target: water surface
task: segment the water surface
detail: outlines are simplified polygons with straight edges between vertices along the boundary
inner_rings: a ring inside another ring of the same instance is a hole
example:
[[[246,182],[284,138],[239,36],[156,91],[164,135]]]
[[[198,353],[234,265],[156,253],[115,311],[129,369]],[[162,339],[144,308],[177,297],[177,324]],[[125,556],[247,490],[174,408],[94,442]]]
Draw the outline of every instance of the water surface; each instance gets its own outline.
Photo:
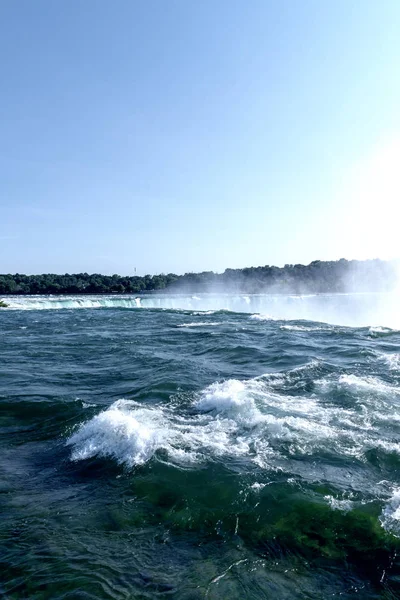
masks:
[[[399,536],[400,532],[400,335],[389,316],[385,321],[381,297],[360,295],[329,297],[217,297],[87,298],[18,298],[7,300],[12,308],[0,311],[0,412],[1,592],[6,599],[82,598],[273,599],[325,598],[397,598],[400,594]]]

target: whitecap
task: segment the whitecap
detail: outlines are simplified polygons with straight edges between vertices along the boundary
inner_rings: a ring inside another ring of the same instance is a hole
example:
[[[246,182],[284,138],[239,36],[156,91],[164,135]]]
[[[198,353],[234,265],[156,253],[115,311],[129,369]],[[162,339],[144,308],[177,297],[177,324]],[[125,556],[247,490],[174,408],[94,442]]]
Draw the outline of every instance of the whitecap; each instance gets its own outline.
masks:
[[[249,455],[250,450],[248,442],[240,433],[238,424],[234,419],[216,418],[210,415],[195,414],[184,416],[177,414],[171,409],[162,407],[142,408],[137,403],[122,399],[112,404],[109,408],[82,425],[67,439],[67,445],[72,446],[71,460],[78,461],[96,457],[111,458],[130,468],[144,463],[151,459],[158,450],[164,450],[172,462],[180,464],[194,463],[222,455],[241,456]]]
[[[388,327],[376,326],[371,326],[369,329],[369,333],[373,335],[374,334],[389,334],[395,332],[396,330]]]
[[[215,326],[222,325],[222,323],[220,322],[189,322],[191,323],[187,323],[179,324],[176,326],[179,328],[185,328],[200,327]]]
[[[398,370],[400,370],[400,353],[382,353],[379,358],[385,362],[391,371]]]
[[[162,415],[159,411],[140,408],[132,411],[132,402],[121,400],[114,403],[111,407],[94,417],[88,422],[82,425],[67,441],[67,445],[73,446],[73,451],[71,457],[73,461],[77,461],[95,457],[114,458],[118,463],[132,466],[142,464],[152,456],[157,448],[161,447],[166,433]]]
[[[366,395],[371,395],[396,396],[400,395],[400,388],[386,383],[375,377],[369,376],[360,376],[353,374],[343,374],[337,379],[322,379],[315,382],[322,392],[330,392],[334,389],[338,389],[346,390],[352,393],[357,394],[362,393]]]
[[[250,317],[248,317],[252,320],[261,321],[268,321],[273,320],[275,319],[271,316],[266,314],[261,314],[257,313],[250,315]]]
[[[365,462],[365,453],[371,449],[400,454],[400,445],[389,432],[390,422],[399,422],[400,416],[393,407],[394,388],[375,379],[347,376],[319,382],[319,393],[301,397],[278,393],[269,374],[262,377],[246,380],[232,379],[211,384],[195,395],[189,403],[180,408],[174,403],[149,408],[128,400],[119,400],[77,429],[66,443],[72,447],[71,460],[82,460],[95,457],[111,458],[129,467],[142,464],[163,451],[173,463],[194,463],[223,456],[240,457],[265,469],[281,468],[282,461],[294,456],[320,453],[353,457]],[[324,394],[324,386],[337,386],[341,389],[348,388],[355,397],[354,404],[346,408],[328,401]],[[381,422],[385,423],[385,434],[381,430]]]
[[[329,329],[317,326],[311,326],[291,325],[283,325],[279,327],[282,330],[295,331],[306,332],[321,331]]]
[[[195,408],[202,412],[212,412],[217,415],[230,418],[243,424],[252,425],[265,419],[258,408],[256,407],[255,400],[249,389],[249,384],[238,380],[228,380],[222,383],[215,383],[206,388],[201,394],[194,404]]]
[[[392,533],[398,537],[400,537],[400,488],[395,488],[390,499],[386,503],[380,516],[380,521],[384,529]]]

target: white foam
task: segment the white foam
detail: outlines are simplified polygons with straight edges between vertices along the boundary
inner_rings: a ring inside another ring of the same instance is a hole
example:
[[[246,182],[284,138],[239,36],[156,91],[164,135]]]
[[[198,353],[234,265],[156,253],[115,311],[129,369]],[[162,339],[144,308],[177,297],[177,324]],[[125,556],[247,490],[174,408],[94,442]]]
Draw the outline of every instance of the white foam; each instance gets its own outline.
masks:
[[[395,488],[393,491],[392,496],[387,502],[381,514],[380,519],[382,526],[388,531],[392,533],[398,537],[400,537],[400,488]]]
[[[372,334],[389,334],[395,331],[395,330],[392,329],[387,327],[376,326],[372,326],[369,328],[369,332]]]
[[[182,328],[205,327],[209,326],[218,326],[223,324],[220,322],[191,322],[189,323],[185,323],[177,325],[177,327]]]
[[[250,319],[258,321],[268,321],[273,320],[275,319],[271,316],[266,314],[262,314],[257,313],[250,315]]]
[[[307,332],[320,331],[324,330],[324,328],[316,326],[314,327],[310,326],[290,325],[283,325],[279,328],[282,330],[294,331]]]
[[[193,397],[190,404],[178,407],[176,403],[148,408],[127,400],[119,400],[79,428],[66,442],[72,447],[72,460],[81,460],[95,456],[113,458],[119,463],[131,467],[149,461],[161,449],[173,463],[192,463],[224,456],[241,457],[266,469],[282,468],[282,462],[292,456],[319,453],[353,457],[365,462],[367,450],[376,449],[382,452],[400,454],[400,444],[391,429],[400,421],[400,408],[392,401],[400,391],[376,379],[345,376],[323,380],[317,383],[318,394],[302,397],[276,393],[280,385],[285,385],[285,377],[292,377],[292,371],[287,374],[279,374],[278,386],[271,375],[243,381],[233,379],[211,384]],[[354,396],[354,402],[346,409],[332,402],[325,392],[333,387],[346,390]]]
[[[258,482],[254,482],[250,487],[252,487],[250,488],[257,492],[261,491],[267,484]]]
[[[205,389],[194,404],[197,409],[202,412],[212,412],[217,415],[231,418],[245,424],[251,425],[259,421],[263,418],[256,406],[255,401],[248,389],[248,385],[238,380],[229,380],[222,383],[215,383]]]
[[[390,370],[394,371],[396,370],[400,370],[400,353],[383,353],[379,356],[388,366]]]
[[[396,396],[400,396],[400,388],[385,383],[378,378],[369,376],[363,377],[352,374],[341,375],[338,379],[324,379],[316,381],[315,383],[322,391],[329,392],[335,388],[340,388],[351,392],[355,394],[371,395]]]
[[[400,389],[395,386],[389,385],[374,377],[362,377],[352,374],[350,375],[342,375],[339,379],[339,384],[350,389],[353,388],[358,391],[361,391],[388,396],[392,395],[397,396],[400,394]]]
[[[400,442],[396,442],[384,440],[376,440],[375,445],[375,447],[379,448],[388,454],[396,454],[400,455]]]
[[[68,440],[66,444],[74,446],[71,458],[75,461],[96,457],[113,458],[119,463],[124,463],[130,467],[146,462],[154,453],[157,448],[162,447],[165,436],[165,430],[161,412],[142,408],[132,411],[132,402],[120,400],[79,428]]]
[[[341,499],[335,498],[335,497],[331,495],[327,495],[323,497],[328,503],[333,510],[337,510],[346,512],[352,510],[354,507],[355,502],[347,498]]]
[[[174,463],[193,463],[215,456],[229,455],[236,456],[248,455],[250,450],[247,441],[240,435],[238,424],[234,419],[217,419],[210,415],[195,414],[183,416],[170,409],[159,407],[148,409],[140,408],[137,403],[126,400],[119,400],[89,421],[85,423],[67,440],[67,445],[74,447],[70,459],[77,461],[95,457],[112,458],[119,463],[129,467],[142,464],[152,458],[158,450],[164,450]]]

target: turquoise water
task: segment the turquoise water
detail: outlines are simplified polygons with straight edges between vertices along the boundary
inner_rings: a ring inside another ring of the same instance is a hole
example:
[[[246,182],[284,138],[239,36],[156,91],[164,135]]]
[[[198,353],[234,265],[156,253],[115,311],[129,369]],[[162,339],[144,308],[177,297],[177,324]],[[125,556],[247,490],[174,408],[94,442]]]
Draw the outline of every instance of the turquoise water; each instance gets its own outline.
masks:
[[[196,599],[399,598],[400,590],[400,334],[395,328],[396,304],[393,298],[366,295],[305,297],[208,296],[140,298],[6,298],[11,308],[0,310],[0,454],[0,594],[7,599],[139,599],[156,598]]]

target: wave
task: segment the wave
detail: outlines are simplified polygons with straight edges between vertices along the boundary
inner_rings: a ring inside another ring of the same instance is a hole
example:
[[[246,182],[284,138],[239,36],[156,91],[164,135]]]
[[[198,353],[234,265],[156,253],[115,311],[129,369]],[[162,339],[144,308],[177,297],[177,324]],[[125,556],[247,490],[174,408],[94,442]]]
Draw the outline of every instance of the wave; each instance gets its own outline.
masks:
[[[114,403],[110,408],[96,416],[84,425],[70,437],[66,444],[74,446],[72,457],[74,461],[83,460],[97,456],[116,459],[120,463],[124,463],[129,466],[140,465],[149,460],[157,448],[162,447],[167,429],[163,426],[162,412],[141,408],[131,409],[137,405],[129,401],[121,400]]]
[[[183,328],[202,327],[217,326],[222,325],[222,322],[191,322],[189,323],[185,323],[177,325],[178,328]]]
[[[311,327],[313,326],[293,325],[283,325],[279,328],[283,330],[294,331],[306,332],[321,331],[325,331],[329,329],[326,327],[317,326]]]
[[[395,488],[392,493],[391,498],[387,501],[385,506],[382,512],[380,517],[380,521],[384,529],[398,536],[400,535],[400,488]]]
[[[391,328],[387,328],[379,326],[375,326],[377,327],[371,327],[369,328],[369,332],[372,334],[388,334],[392,333],[393,330]]]
[[[117,463],[130,468],[141,465],[151,459],[157,451],[166,451],[169,460],[176,464],[193,464],[203,460],[208,456],[235,455],[246,454],[249,450],[248,446],[237,441],[231,445],[231,435],[236,428],[233,423],[229,426],[225,423],[212,422],[209,418],[203,418],[199,415],[191,417],[179,417],[164,407],[156,407],[149,409],[139,408],[135,402],[121,399],[112,404],[110,408],[104,411],[80,427],[67,441],[67,445],[73,446],[71,460],[78,461],[95,457],[115,459]]]
[[[314,361],[299,368],[279,373],[271,373],[247,380],[231,379],[211,384],[198,393],[172,398],[172,403],[146,407],[133,400],[122,399],[80,425],[65,442],[71,449],[71,461],[80,461],[97,458],[113,460],[126,469],[135,469],[154,459],[178,468],[193,468],[202,463],[222,460],[225,468],[235,468],[238,460],[263,474],[261,483],[249,483],[253,492],[261,493],[273,473],[286,476],[289,483],[295,477],[313,484],[328,468],[330,483],[339,487],[336,493],[327,493],[323,498],[332,510],[348,512],[371,501],[381,505],[380,523],[384,529],[400,537],[400,488],[391,488],[389,482],[381,489],[381,481],[372,482],[370,469],[361,475],[369,461],[378,455],[384,460],[400,460],[400,444],[398,440],[398,428],[400,421],[400,389],[377,378],[331,373],[319,379],[314,378],[322,366]],[[332,467],[339,459],[359,465],[358,479],[351,481],[350,488],[339,470],[336,476]],[[305,396],[296,395],[299,380],[314,379],[315,391]],[[307,455],[312,461],[303,461]],[[320,465],[316,473],[314,464]],[[350,399],[344,405],[343,398]]]
[[[400,353],[380,353],[379,355],[379,359],[385,362],[387,365],[390,371],[399,371],[400,369]]]
[[[396,386],[387,384],[375,377],[369,376],[362,377],[354,374],[345,374],[339,376],[336,380],[324,379],[314,382],[320,387],[322,391],[330,392],[334,389],[342,391],[351,391],[359,398],[363,394],[376,396],[381,395],[387,396],[389,398],[400,397],[400,389]]]
[[[268,375],[244,381],[232,379],[212,384],[190,398],[189,407],[165,406],[144,407],[130,400],[118,400],[109,408],[82,425],[69,439],[67,444],[73,446],[72,461],[95,457],[112,458],[129,468],[147,462],[160,450],[165,451],[172,463],[186,463],[212,460],[220,456],[242,457],[264,469],[282,468],[282,462],[291,457],[320,454],[333,457],[340,455],[365,462],[367,453],[374,450],[388,454],[400,455],[400,444],[395,441],[391,428],[400,422],[400,390],[376,379],[334,375],[316,382],[317,392],[306,397],[280,393],[279,380],[283,389],[293,376],[292,371],[280,375],[283,381]],[[334,398],[342,398],[344,393],[351,394],[352,402],[345,407],[339,402],[335,403]]]
[[[121,308],[132,309],[161,309],[190,311],[196,314],[210,314],[216,311],[227,311],[239,313],[250,313],[254,321],[275,320],[302,320],[358,327],[371,326],[370,335],[386,335],[393,332],[388,327],[400,327],[400,319],[397,308],[399,297],[394,294],[334,294],[306,295],[302,296],[257,294],[252,295],[234,294],[202,294],[197,296],[173,294],[154,294],[139,296],[119,296],[115,295],[103,296],[22,296],[7,297],[6,302],[10,307],[2,310],[41,310],[94,308],[99,309]]]

